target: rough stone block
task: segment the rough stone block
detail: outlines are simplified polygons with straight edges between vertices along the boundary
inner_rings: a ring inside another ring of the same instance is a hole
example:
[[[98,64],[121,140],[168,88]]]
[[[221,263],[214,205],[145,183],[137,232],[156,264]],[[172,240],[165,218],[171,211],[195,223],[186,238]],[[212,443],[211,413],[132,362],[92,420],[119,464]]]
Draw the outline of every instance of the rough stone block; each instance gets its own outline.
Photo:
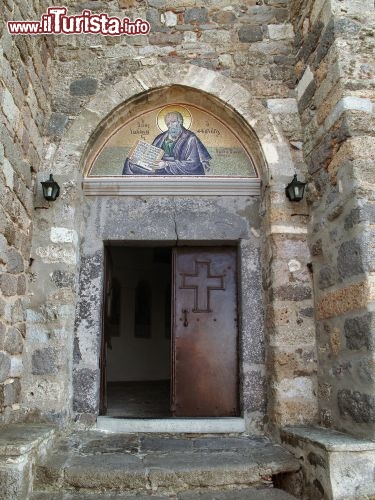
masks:
[[[330,266],[326,265],[321,268],[319,272],[318,280],[318,284],[319,288],[323,290],[335,284],[336,280],[336,274],[334,269]]]
[[[3,91],[2,100],[2,108],[4,113],[12,127],[16,130],[20,117],[20,112],[14,101],[12,95],[6,87]]]
[[[6,326],[1,320],[0,322],[0,346],[4,346],[3,345],[5,341],[5,338]],[[1,308],[0,311],[0,316],[2,319],[3,315],[1,312]]]
[[[316,92],[317,86],[315,80],[314,80],[310,82],[303,94],[300,98],[298,102],[298,106],[299,112],[301,115],[307,107],[310,106],[311,102],[314,98]]]
[[[355,97],[357,96],[346,96],[341,99],[337,103],[333,109],[327,117],[324,123],[325,130],[328,130],[332,127],[342,114],[347,111],[361,111],[365,113],[372,113],[373,106],[370,99]]]
[[[262,26],[258,26],[246,25],[241,27],[238,33],[239,39],[240,42],[247,43],[251,43],[263,40],[263,30]]]
[[[19,355],[14,355],[10,358],[11,360],[11,366],[9,374],[10,377],[21,377],[23,374],[23,361],[21,356]]]
[[[30,473],[29,471],[30,465],[26,457],[22,457],[18,462],[12,465],[7,464],[6,461],[0,461],[0,490],[2,493],[2,500],[12,500],[25,499],[29,497],[29,490],[28,477]]]
[[[4,296],[12,296],[17,295],[18,277],[14,275],[7,273],[5,273],[0,276],[0,288]]]
[[[24,264],[23,259],[19,252],[15,249],[14,248],[10,248],[7,252],[7,270],[9,273],[16,274],[20,273],[24,271]]]
[[[52,102],[52,108],[56,113],[64,116],[69,115],[78,115],[81,110],[81,100],[79,97],[69,96],[62,96],[58,95],[60,96],[56,96]]]
[[[202,24],[207,23],[208,19],[208,13],[207,9],[203,7],[199,8],[200,7],[194,7],[196,8],[187,9],[185,12],[184,16],[184,20],[186,24]]]
[[[213,16],[213,21],[219,24],[230,24],[234,22],[236,18],[234,13],[231,11],[222,11],[215,13]]]
[[[14,171],[11,164],[10,163],[6,157],[3,162],[2,168],[5,180],[5,185],[12,190],[14,186]]]
[[[357,423],[375,423],[375,397],[374,395],[346,389],[341,389],[338,393],[337,397],[339,410],[342,417],[350,418]]]
[[[221,30],[217,29],[219,30],[208,30],[202,33],[202,35],[200,41],[203,43],[213,44],[221,46],[230,42],[231,38],[231,33],[225,30]]]
[[[161,32],[159,33],[150,33],[149,36],[149,43],[153,45],[166,46],[164,45],[171,46],[177,45],[183,42],[183,34],[179,32],[174,33],[172,32],[167,32],[163,33]]]
[[[20,379],[16,378],[9,383],[4,384],[0,386],[0,406],[4,407],[9,406],[15,404],[19,402],[21,388]]]
[[[149,0],[148,3],[150,7],[156,7],[154,8],[164,7],[165,5],[165,0]]]
[[[299,60],[307,61],[310,56],[316,49],[322,30],[324,26],[324,22],[318,21],[313,26],[311,30],[308,34],[299,51],[297,56]]]
[[[86,77],[88,78],[83,78],[73,81],[70,85],[70,94],[74,96],[86,96],[93,95],[97,92],[98,82],[95,78]]]
[[[51,136],[60,136],[62,135],[67,124],[69,120],[68,116],[62,113],[58,113],[54,112],[51,115],[49,120],[47,124],[47,134]]]
[[[375,459],[375,451],[363,451],[358,453],[332,453],[330,459],[330,467],[332,482],[333,498],[369,498],[373,497],[375,490],[375,483],[373,474]]]
[[[73,391],[74,395],[73,400],[73,410],[77,412],[88,413],[94,413],[97,411],[97,407],[98,371],[86,368],[75,370],[73,374]]]
[[[346,344],[349,350],[359,350],[363,348],[373,351],[375,348],[375,323],[373,314],[369,312],[369,313],[351,318],[346,318],[344,325],[344,331],[346,339]]]
[[[258,371],[253,370],[244,374],[242,382],[243,386],[243,391],[245,396],[243,401],[243,405],[247,410],[254,411],[260,411],[264,412],[266,404],[266,393],[265,395],[266,380],[264,374]]]
[[[296,91],[297,89],[297,99],[300,100],[310,84],[314,81],[314,75],[311,70],[309,66],[308,66],[305,71],[297,86]]]
[[[161,22],[161,16],[158,10],[154,8],[148,8],[147,11],[146,15],[146,19],[150,24],[151,28],[151,32],[160,31],[160,29],[163,26]]]
[[[76,252],[74,248],[67,247],[63,247],[59,245],[50,245],[46,247],[38,247],[36,250],[36,254],[46,263],[61,263],[75,265],[77,260]]]
[[[43,349],[37,350],[33,353],[32,358],[32,373],[36,375],[40,375],[53,374],[58,372],[58,353],[56,349],[49,347]]]
[[[354,239],[349,241],[343,242],[340,246],[338,250],[337,265],[338,272],[340,277],[344,280],[348,278],[359,274],[363,274],[365,271],[363,260],[363,247],[361,243],[358,239]]]
[[[165,25],[168,27],[173,27],[177,25],[178,21],[178,15],[171,11],[166,11],[164,14]]]
[[[74,274],[70,272],[60,270],[56,270],[50,275],[51,277],[51,281],[59,288],[69,287],[73,287],[75,283],[76,279]]]
[[[133,7],[137,5],[137,1],[135,0],[119,0],[119,7],[122,9],[127,9]]]
[[[17,295],[23,296],[24,294],[25,296],[27,286],[26,282],[26,278],[25,274],[20,274],[22,275],[18,275],[17,284]]]
[[[78,236],[76,231],[71,229],[69,229],[62,227],[52,227],[50,233],[50,238],[53,243],[71,243],[76,244],[78,240]]]
[[[0,382],[2,382],[7,379],[10,373],[11,367],[11,358],[4,352],[0,352]]]
[[[293,39],[294,35],[293,28],[291,24],[286,24],[278,25],[274,24],[276,25],[268,25],[267,27],[268,35],[271,40],[276,40]]]
[[[277,22],[283,22],[287,20],[288,16],[288,9],[284,8],[276,7],[271,7],[267,5],[253,5],[248,8],[247,12],[246,19],[250,24],[256,25],[260,25],[271,24]]]
[[[315,257],[319,257],[318,256],[323,254],[323,244],[321,238],[320,238],[312,245],[311,250],[311,255]]]
[[[1,234],[0,235],[0,261],[2,264],[6,263],[7,259],[8,245],[7,239]],[[5,215],[3,213],[4,217],[4,220],[3,218],[2,223],[3,231],[5,230],[6,224]]]
[[[375,224],[375,204],[371,203],[365,203],[365,204],[357,207],[351,210],[345,219],[344,229],[348,230],[359,224],[364,223],[368,223]]]
[[[18,328],[11,326],[13,327],[8,328],[7,332],[6,332],[4,344],[4,348],[8,353],[13,355],[22,353],[23,349],[23,338],[21,333]]]
[[[335,20],[331,19],[326,26],[319,40],[316,51],[314,63],[314,66],[317,67],[327,54],[331,47],[333,43],[335,38],[334,31],[334,21]]]
[[[298,107],[296,99],[290,98],[283,99],[267,99],[267,106],[272,114],[298,114]]]
[[[96,11],[100,10],[104,11],[106,7],[106,3],[94,0],[90,1],[88,1],[80,3],[79,7],[83,10],[84,9],[93,10],[91,11]]]
[[[325,498],[329,499],[366,498],[375,491],[375,483],[373,473],[373,466],[375,458],[375,447],[373,441],[362,439],[357,439],[349,435],[324,428],[302,426],[287,428],[281,432],[281,441],[286,448],[300,458],[304,477],[303,498]]]
[[[274,294],[275,298],[282,300],[286,300],[297,301],[309,299],[311,298],[312,294],[311,288],[303,285],[296,285],[291,283],[291,284],[284,285],[279,287],[274,290]]]

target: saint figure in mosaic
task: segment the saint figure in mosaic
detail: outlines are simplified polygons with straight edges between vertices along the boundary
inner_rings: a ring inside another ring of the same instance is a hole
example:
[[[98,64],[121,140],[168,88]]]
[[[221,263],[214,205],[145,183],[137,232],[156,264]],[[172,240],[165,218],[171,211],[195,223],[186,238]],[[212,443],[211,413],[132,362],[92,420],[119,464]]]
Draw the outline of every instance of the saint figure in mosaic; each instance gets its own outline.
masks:
[[[188,175],[203,176],[209,169],[209,163],[211,156],[202,142],[196,135],[184,126],[184,118],[182,112],[175,110],[165,112],[165,116],[158,116],[158,123],[162,118],[167,129],[156,137],[152,144],[153,150],[140,155],[142,159],[138,161],[138,156],[135,154],[131,155],[126,159],[123,170],[123,175],[177,175],[184,176]],[[144,159],[149,152],[151,156],[155,153],[158,154],[158,149],[161,155],[149,163]],[[145,142],[141,146],[145,147]]]

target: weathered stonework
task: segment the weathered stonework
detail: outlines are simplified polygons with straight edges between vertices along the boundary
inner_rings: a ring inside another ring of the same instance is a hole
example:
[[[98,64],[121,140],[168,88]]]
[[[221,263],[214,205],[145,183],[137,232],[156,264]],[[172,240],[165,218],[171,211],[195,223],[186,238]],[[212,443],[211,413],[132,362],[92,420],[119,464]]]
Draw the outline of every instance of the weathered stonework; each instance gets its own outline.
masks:
[[[311,217],[310,244],[314,274],[317,320],[325,320],[324,327],[329,336],[327,347],[327,335],[317,335],[318,347],[319,379],[330,386],[329,394],[319,403],[323,424],[363,435],[373,435],[374,428],[370,418],[371,410],[370,395],[374,393],[373,382],[356,377],[361,361],[357,356],[357,350],[373,344],[373,329],[368,319],[374,298],[372,279],[373,263],[373,240],[371,210],[372,176],[363,177],[364,172],[354,165],[362,157],[371,158],[373,154],[373,107],[374,93],[368,76],[356,68],[365,68],[373,48],[372,36],[374,15],[373,6],[365,2],[362,6],[333,2],[332,9],[320,2],[292,2],[292,18],[300,48],[298,55],[298,82],[297,90],[302,122],[305,130],[304,151],[311,176]],[[351,420],[368,424],[367,430],[362,426],[352,426]],[[335,361],[332,370],[332,354]]]
[[[17,420],[20,400],[20,387],[24,373],[18,358],[23,351],[25,332],[25,308],[27,301],[27,285],[30,268],[30,252],[33,224],[33,190],[35,179],[35,172],[39,170],[44,157],[44,120],[48,118],[50,110],[49,99],[49,82],[48,65],[53,48],[52,41],[42,37],[11,37],[4,24],[5,20],[37,18],[42,14],[42,7],[37,3],[31,3],[26,10],[22,1],[4,2],[2,9],[1,52],[0,56],[1,74],[0,92],[1,96],[0,157],[0,285],[0,314],[2,323],[0,329],[1,368],[0,399],[0,420],[4,422]]]
[[[302,492],[297,482],[298,490],[295,489],[292,481],[286,481],[284,485],[286,490],[303,499],[322,498],[332,500],[349,498],[354,499],[368,496],[372,496],[375,486],[372,472],[375,452],[374,442],[361,439],[357,439],[341,433],[321,428],[298,427],[284,428],[281,433],[281,441],[287,449],[293,452],[297,456],[302,457],[302,473],[304,478]]]
[[[0,133],[0,420],[6,422],[22,419],[48,419],[66,426],[76,419],[93,424],[98,411],[100,323],[100,306],[103,275],[103,241],[174,241],[234,241],[240,249],[242,268],[241,386],[243,408],[249,430],[277,433],[281,425],[315,423],[367,438],[375,438],[374,405],[375,382],[374,349],[374,156],[374,2],[341,0],[271,0],[259,1],[169,0],[90,2],[66,1],[69,14],[79,13],[85,8],[123,17],[148,19],[152,27],[149,36],[115,37],[95,35],[11,36],[4,26],[1,32],[1,106],[3,126]],[[176,197],[136,196],[87,196],[81,188],[87,161],[98,146],[97,141],[119,113],[134,114],[145,99],[160,99],[182,87],[196,104],[207,106],[235,127],[246,129],[262,183],[260,198]],[[322,497],[330,489],[332,498],[340,494],[323,478],[328,457],[304,444],[311,473],[309,494]],[[4,1],[3,19],[38,19],[51,2]],[[284,189],[296,170],[300,179],[308,181],[306,199],[299,204],[287,201]],[[39,184],[52,171],[62,190],[54,204],[44,201]],[[192,232],[191,223],[200,213],[201,223]],[[226,219],[213,230],[208,213],[215,221]]]

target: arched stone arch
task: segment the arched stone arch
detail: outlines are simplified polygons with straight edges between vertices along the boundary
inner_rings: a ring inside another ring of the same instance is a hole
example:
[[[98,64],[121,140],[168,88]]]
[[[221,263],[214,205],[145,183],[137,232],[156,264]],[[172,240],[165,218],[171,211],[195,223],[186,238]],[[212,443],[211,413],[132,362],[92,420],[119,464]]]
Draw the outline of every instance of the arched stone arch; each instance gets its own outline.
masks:
[[[214,71],[188,64],[183,65],[168,64],[150,68],[146,68],[122,79],[110,88],[106,88],[93,97],[63,136],[53,158],[54,171],[58,174],[65,174],[82,172],[87,147],[92,144],[98,130],[113,114],[118,112],[125,105],[135,101],[137,97],[156,89],[173,85],[183,86],[204,92],[222,106],[230,112],[234,111],[251,129],[259,144],[259,157],[263,159],[261,163],[261,177],[264,184],[268,184],[270,179],[277,183],[277,177],[291,175],[294,170],[293,163],[288,144],[270,112],[256,99],[252,97],[247,89],[228,78]]]

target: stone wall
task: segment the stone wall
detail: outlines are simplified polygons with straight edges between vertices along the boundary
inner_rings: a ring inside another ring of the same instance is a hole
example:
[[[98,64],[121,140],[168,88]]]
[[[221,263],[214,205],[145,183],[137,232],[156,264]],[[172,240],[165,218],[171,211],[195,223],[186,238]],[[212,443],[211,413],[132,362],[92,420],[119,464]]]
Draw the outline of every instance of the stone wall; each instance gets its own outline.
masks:
[[[134,112],[132,101],[146,88],[154,89],[158,81],[173,91],[173,85],[189,86],[206,94],[205,105],[225,102],[229,120],[235,120],[234,108],[252,127],[261,146],[255,146],[254,152],[264,178],[265,194],[261,213],[264,227],[260,230],[252,226],[251,231],[265,247],[269,247],[268,241],[284,241],[284,251],[279,251],[276,244],[272,244],[272,256],[262,266],[264,270],[264,285],[267,290],[269,329],[273,352],[286,353],[280,362],[274,362],[270,355],[266,374],[264,366],[264,340],[253,339],[250,361],[244,369],[247,373],[246,389],[248,428],[257,432],[268,419],[276,423],[281,421],[308,422],[314,421],[316,404],[314,379],[315,373],[314,339],[311,305],[310,276],[305,265],[308,259],[306,248],[305,205],[293,206],[285,203],[284,187],[291,180],[294,166],[287,140],[282,139],[275,123],[275,116],[286,117],[288,112],[296,114],[295,100],[269,100],[267,104],[275,110],[272,114],[259,102],[251,98],[248,92],[228,78],[209,70],[191,65],[181,65],[177,68],[172,64],[156,68],[145,69],[122,79],[110,88],[99,93],[72,123],[68,131],[62,137],[54,158],[54,168],[63,187],[63,194],[49,210],[49,224],[44,220],[36,224],[34,243],[37,264],[41,269],[48,264],[49,273],[45,274],[45,283],[35,284],[36,296],[47,295],[48,310],[53,309],[59,322],[65,316],[63,311],[74,308],[75,291],[73,280],[60,283],[63,288],[57,289],[58,283],[48,284],[48,276],[57,273],[76,277],[75,263],[81,262],[81,288],[74,346],[75,386],[74,407],[81,419],[95,415],[98,402],[98,339],[99,319],[93,320],[93,311],[97,313],[97,306],[100,294],[96,278],[100,276],[102,263],[96,259],[89,261],[81,253],[88,241],[98,229],[97,222],[109,205],[104,197],[96,216],[82,221],[89,213],[79,194],[79,174],[86,153],[91,149],[96,129],[102,130],[102,124],[129,111]],[[42,387],[47,397],[43,398],[39,389],[37,398],[28,398],[27,404],[38,404],[45,414],[64,408],[69,409],[70,390],[67,375],[71,361],[72,316],[60,331],[66,341],[50,336],[48,346],[58,348],[58,363],[54,364],[56,371],[48,377],[50,384],[45,384],[47,374],[30,377],[28,394],[36,393],[35,386]],[[274,291],[279,294],[279,303],[291,309],[288,323],[273,326]],[[79,243],[61,239],[58,245],[51,245],[55,225],[62,221],[66,231],[75,231]],[[127,223],[124,212],[123,227],[117,223],[115,234],[110,239],[134,240],[134,230],[126,232]],[[274,403],[270,404],[269,416],[264,420],[264,393],[262,388],[266,379]],[[276,280],[273,287],[266,279],[267,275]],[[144,203],[154,203],[151,197],[144,196]],[[99,238],[92,250],[103,245]],[[69,262],[63,258],[69,253],[73,258]],[[122,206],[126,201],[118,198],[117,205]],[[131,209],[128,215],[134,218],[136,211]],[[59,401],[53,400],[52,394],[59,394]],[[69,197],[65,192],[69,185]],[[249,304],[243,304],[245,311]],[[264,155],[265,163],[259,154]]]
[[[289,20],[288,0],[215,1],[169,0],[131,1],[119,0],[110,2],[66,2],[69,14],[80,12],[85,8],[114,15],[147,18],[151,25],[149,36],[107,37],[88,35],[54,36],[55,58],[52,66],[51,95],[51,112],[46,129],[48,142],[43,170],[53,171],[62,187],[62,196],[45,212],[41,198],[36,199],[34,242],[32,251],[33,271],[38,277],[32,287],[33,295],[29,310],[29,343],[24,360],[29,376],[24,392],[24,409],[56,419],[69,415],[72,407],[71,383],[74,321],[81,239],[84,233],[83,202],[80,186],[83,150],[92,139],[96,124],[126,99],[132,98],[158,86],[175,84],[189,86],[217,96],[222,103],[245,117],[262,142],[261,153],[266,158],[267,167],[262,170],[263,190],[261,239],[263,248],[262,263],[266,321],[269,421],[272,425],[316,421],[316,363],[311,278],[307,265],[310,260],[306,241],[308,212],[306,205],[286,202],[284,189],[296,169],[301,179],[306,171],[302,149],[302,133],[295,94],[294,53],[294,32]]]
[[[45,155],[43,137],[46,116],[50,115],[48,67],[52,49],[52,38],[23,36],[13,37],[8,33],[5,22],[14,19],[37,19],[40,15],[40,2],[27,2],[16,0],[4,0],[1,7],[0,74],[0,87],[2,119],[0,130],[0,325],[0,421],[16,420],[19,407],[21,387],[24,375],[22,359],[26,335],[25,312],[27,304],[28,280],[33,278],[30,254],[34,210],[33,203],[33,188],[36,174]]]
[[[309,240],[313,263],[319,368],[319,385],[320,419],[323,425],[340,429],[359,435],[373,437],[375,429],[374,315],[374,200],[374,161],[375,155],[373,102],[375,97],[374,85],[375,69],[373,61],[375,24],[374,5],[372,1],[293,1],[291,7],[292,19],[296,33],[297,58],[296,71],[298,105],[304,132],[304,153],[308,166],[311,182],[309,186],[312,218],[309,227]]]

